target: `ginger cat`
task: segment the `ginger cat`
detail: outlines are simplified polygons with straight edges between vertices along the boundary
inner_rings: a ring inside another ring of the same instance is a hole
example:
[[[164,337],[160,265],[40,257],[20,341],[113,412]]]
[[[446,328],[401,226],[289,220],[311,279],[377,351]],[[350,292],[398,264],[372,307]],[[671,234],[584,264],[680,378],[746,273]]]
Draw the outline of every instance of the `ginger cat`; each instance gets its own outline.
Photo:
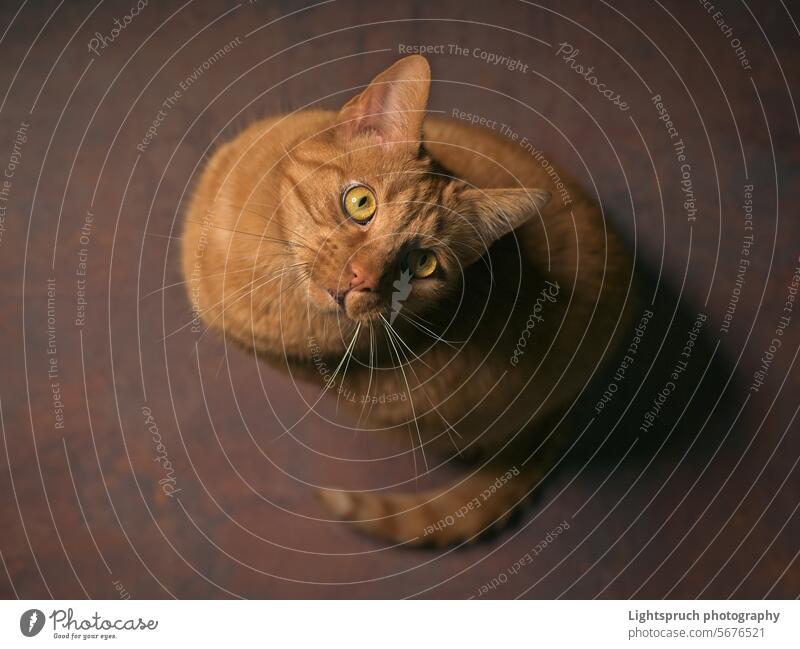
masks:
[[[272,365],[304,379],[366,397],[371,405],[343,400],[361,426],[395,432],[412,443],[418,470],[423,473],[432,454],[473,459],[459,482],[430,490],[405,493],[326,491],[320,495],[333,514],[392,544],[443,545],[468,541],[502,525],[540,482],[558,448],[552,427],[624,330],[633,264],[621,242],[605,225],[598,207],[566,175],[495,133],[459,122],[425,117],[431,73],[426,59],[412,55],[395,63],[337,112],[315,110],[274,117],[256,123],[214,153],[202,175],[187,214],[182,243],[184,273],[195,313],[207,324]],[[333,371],[319,372],[319,358]],[[553,185],[554,172],[564,185]]]

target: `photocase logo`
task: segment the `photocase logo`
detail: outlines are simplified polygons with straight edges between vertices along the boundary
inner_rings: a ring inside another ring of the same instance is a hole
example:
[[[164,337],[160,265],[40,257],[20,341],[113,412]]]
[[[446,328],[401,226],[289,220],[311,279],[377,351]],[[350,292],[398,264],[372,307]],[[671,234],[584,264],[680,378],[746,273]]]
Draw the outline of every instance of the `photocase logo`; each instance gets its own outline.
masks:
[[[393,281],[393,291],[391,301],[390,324],[393,324],[402,307],[402,305],[410,294],[412,287],[412,274],[409,269],[405,269],[401,272],[400,279]]]
[[[45,623],[45,617],[43,611],[36,609],[31,609],[24,612],[20,619],[20,629],[23,635],[27,637],[32,637],[37,635],[42,629]]]

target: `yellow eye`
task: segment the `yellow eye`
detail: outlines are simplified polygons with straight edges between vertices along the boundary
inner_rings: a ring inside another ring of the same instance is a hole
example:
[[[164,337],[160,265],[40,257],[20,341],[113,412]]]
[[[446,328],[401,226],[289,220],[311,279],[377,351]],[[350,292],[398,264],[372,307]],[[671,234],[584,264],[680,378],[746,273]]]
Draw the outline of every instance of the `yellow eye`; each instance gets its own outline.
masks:
[[[436,270],[438,263],[436,256],[432,251],[423,249],[417,249],[408,253],[407,258],[407,266],[415,278],[424,278],[428,277]]]
[[[374,193],[367,187],[363,185],[357,185],[348,189],[345,193],[343,199],[343,203],[344,209],[348,216],[358,223],[363,224],[367,223],[373,216],[376,210],[377,202]]]

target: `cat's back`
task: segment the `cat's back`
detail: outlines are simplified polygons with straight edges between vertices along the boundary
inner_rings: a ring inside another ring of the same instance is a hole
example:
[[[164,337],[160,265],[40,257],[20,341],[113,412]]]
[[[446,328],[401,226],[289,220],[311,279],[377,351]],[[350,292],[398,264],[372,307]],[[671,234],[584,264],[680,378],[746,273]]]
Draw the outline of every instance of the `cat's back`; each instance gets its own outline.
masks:
[[[573,364],[572,378],[578,383],[584,378],[583,369],[590,371],[595,365],[610,341],[624,334],[637,304],[636,287],[632,282],[633,263],[625,243],[606,219],[602,210],[571,177],[554,164],[533,144],[528,148],[491,130],[450,119],[428,118],[424,126],[424,144],[430,154],[451,173],[480,188],[526,187],[550,191],[552,198],[541,214],[494,244],[490,252],[495,274],[514,286],[515,273],[522,271],[521,281],[527,281],[527,289],[514,296],[512,320],[519,320],[504,329],[515,335],[526,326],[528,315],[535,310],[546,280],[557,282],[560,287],[555,303],[548,303],[548,319],[538,325],[536,340],[546,358],[568,358],[574,350],[575,340],[591,340]],[[528,350],[520,364],[538,368],[540,377],[561,376],[560,360],[551,368],[539,367],[539,355],[529,348],[535,343],[528,341]],[[464,299],[475,302],[468,308],[482,313],[484,295],[468,296]],[[496,332],[490,330],[491,336],[477,344],[482,349],[491,347]],[[501,303],[495,312],[505,313]]]
[[[252,123],[234,137],[217,148],[211,156],[202,173],[196,191],[202,194],[214,191],[234,189],[239,185],[247,185],[247,180],[257,181],[251,174],[263,175],[276,167],[279,162],[285,158],[298,143],[330,128],[334,122],[334,112],[321,111],[304,111],[267,117]]]

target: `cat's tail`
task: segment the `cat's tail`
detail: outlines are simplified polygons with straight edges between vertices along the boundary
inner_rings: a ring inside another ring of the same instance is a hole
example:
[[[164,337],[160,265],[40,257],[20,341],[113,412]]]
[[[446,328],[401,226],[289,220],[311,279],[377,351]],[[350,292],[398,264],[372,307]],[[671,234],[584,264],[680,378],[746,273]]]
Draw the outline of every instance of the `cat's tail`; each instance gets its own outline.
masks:
[[[443,546],[476,540],[485,534],[504,528],[514,512],[536,488],[543,478],[545,466],[506,466],[502,469],[492,465],[481,468],[455,484],[416,493],[387,493],[320,490],[320,497],[327,508],[338,518],[350,522],[360,530],[391,543],[418,546]]]

